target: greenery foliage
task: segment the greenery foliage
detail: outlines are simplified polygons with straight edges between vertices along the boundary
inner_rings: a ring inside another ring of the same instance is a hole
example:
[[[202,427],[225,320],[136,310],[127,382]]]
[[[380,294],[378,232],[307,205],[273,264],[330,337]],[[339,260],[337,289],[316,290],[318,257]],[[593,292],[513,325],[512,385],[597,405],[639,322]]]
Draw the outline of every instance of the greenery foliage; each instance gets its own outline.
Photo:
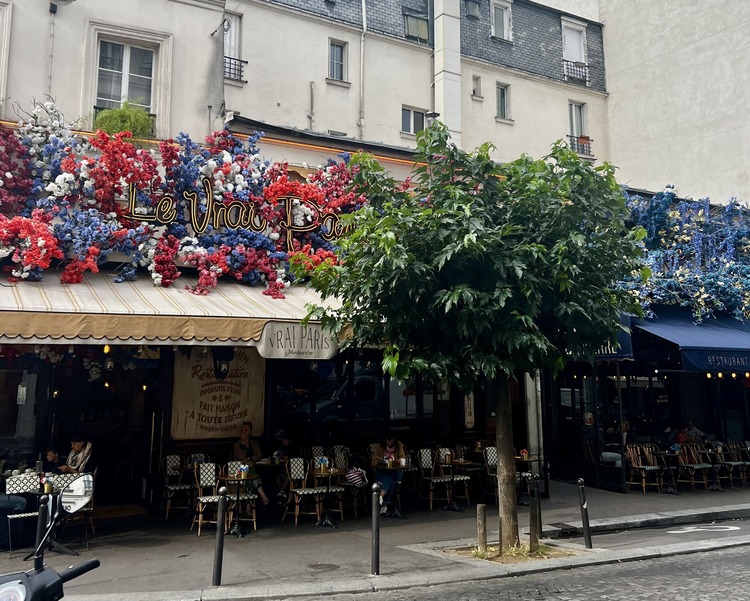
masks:
[[[338,297],[343,305],[336,311],[319,308],[313,313],[335,332],[351,324],[350,344],[358,347],[387,343],[383,367],[399,378],[419,372],[432,379],[449,380],[468,391],[480,376],[492,377],[543,368],[558,368],[571,358],[590,358],[604,342],[615,340],[622,311],[640,312],[629,290],[613,286],[641,268],[643,228],[627,228],[629,213],[611,166],[592,167],[559,142],[548,156],[538,161],[526,156],[502,166],[491,159],[489,143],[468,154],[449,142],[447,128],[438,123],[418,135],[417,162],[411,189],[395,183],[373,157],[362,153],[352,158],[355,192],[366,195],[370,203],[347,218],[353,229],[340,241],[342,264],[321,263],[311,274],[312,285],[326,297]]]
[[[111,108],[103,110],[97,114],[95,121],[94,127],[112,135],[122,132],[131,132],[134,137],[153,137],[153,126],[152,119],[148,112],[142,108],[125,101],[120,108]]]

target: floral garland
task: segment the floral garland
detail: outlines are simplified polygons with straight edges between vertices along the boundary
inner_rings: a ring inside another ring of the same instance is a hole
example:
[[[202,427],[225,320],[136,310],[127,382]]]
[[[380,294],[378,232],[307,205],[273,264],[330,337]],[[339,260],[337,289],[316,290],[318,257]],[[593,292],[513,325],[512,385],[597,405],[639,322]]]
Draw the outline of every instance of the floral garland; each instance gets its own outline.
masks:
[[[188,267],[196,270],[198,283],[188,288],[196,294],[207,294],[223,275],[250,285],[265,285],[265,294],[280,298],[292,279],[288,272],[290,256],[308,257],[311,265],[323,260],[336,260],[336,248],[322,224],[322,213],[342,214],[353,211],[365,201],[347,191],[351,178],[347,154],[318,169],[306,182],[291,178],[286,164],[265,162],[256,146],[262,135],[257,133],[243,140],[225,129],[207,136],[204,146],[194,142],[186,132],[160,143],[158,154],[135,146],[129,131],[110,136],[98,130],[90,139],[73,134],[73,124],[66,122],[58,107],[50,100],[35,103],[16,129],[0,127],[0,256],[11,262],[11,279],[39,279],[59,261],[63,266],[61,282],[79,283],[88,271],[97,272],[104,264],[118,264],[117,281],[136,279],[139,269],[146,269],[155,285],[171,287]],[[203,181],[208,180],[213,204],[244,207],[256,218],[251,229],[221,227],[220,223],[209,223],[204,231],[196,233],[191,224],[192,211],[201,219],[212,209]],[[156,208],[165,195],[174,200],[174,219],[167,223],[155,223]],[[288,215],[287,199],[293,197]]]

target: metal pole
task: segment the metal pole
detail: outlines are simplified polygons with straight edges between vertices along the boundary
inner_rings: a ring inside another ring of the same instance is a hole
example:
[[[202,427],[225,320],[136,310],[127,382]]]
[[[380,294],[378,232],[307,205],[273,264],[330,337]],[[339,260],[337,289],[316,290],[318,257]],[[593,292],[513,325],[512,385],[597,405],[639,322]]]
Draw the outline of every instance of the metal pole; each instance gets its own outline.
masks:
[[[538,474],[532,474],[532,498],[530,504],[530,527],[529,531],[530,537],[530,551],[535,552],[538,550],[541,527],[541,514],[539,492],[539,478]]]
[[[212,586],[221,586],[221,578],[223,562],[224,535],[225,533],[225,521],[227,497],[227,487],[221,487],[218,492],[219,498],[217,511],[216,538],[213,575]],[[234,510],[239,511],[239,506]]]
[[[44,569],[44,550],[42,544],[48,523],[49,511],[49,506],[50,495],[43,495],[39,500],[37,527],[35,543],[34,566],[35,571]]]
[[[578,484],[579,500],[581,508],[582,523],[585,542],[585,546],[588,550],[592,548],[592,543],[589,523],[587,503],[585,496],[584,483],[584,479],[580,478],[577,481]]]
[[[380,495],[381,487],[377,482],[372,485],[372,548],[371,575],[379,575],[380,538],[379,518],[380,508]]]

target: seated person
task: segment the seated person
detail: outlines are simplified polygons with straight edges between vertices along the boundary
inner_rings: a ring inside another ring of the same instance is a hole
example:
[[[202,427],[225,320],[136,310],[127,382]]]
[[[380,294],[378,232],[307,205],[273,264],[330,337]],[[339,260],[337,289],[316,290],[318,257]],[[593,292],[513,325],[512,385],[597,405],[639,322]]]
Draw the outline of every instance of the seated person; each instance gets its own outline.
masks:
[[[583,423],[581,427],[580,434],[582,441],[590,441],[596,443],[597,450],[601,462],[606,463],[614,463],[615,467],[621,467],[622,463],[622,456],[618,453],[605,451],[606,444],[601,430],[596,428],[594,424],[594,417],[592,413],[586,412],[583,416]]]
[[[258,441],[251,437],[252,431],[252,422],[243,422],[241,429],[240,439],[233,444],[233,450],[232,455],[234,460],[243,461],[249,468],[249,475],[256,475],[255,462],[260,459],[262,455]],[[261,479],[257,478],[249,481],[247,485],[248,492],[256,494],[261,498],[263,505],[268,505],[270,501],[263,488]]]
[[[46,458],[43,462],[43,471],[46,473],[51,473],[56,474],[61,473],[60,469],[62,466],[67,464],[67,457],[61,455],[57,449],[53,447],[48,447],[46,451]]]
[[[67,459],[67,463],[58,468],[60,473],[69,473],[73,474],[80,473],[93,473],[97,466],[96,461],[93,455],[93,446],[90,441],[86,441],[84,437],[79,435],[74,435],[71,439],[71,452]]]
[[[391,433],[386,435],[384,443],[374,445],[373,454],[371,459],[374,472],[375,478],[381,485],[380,500],[381,507],[380,512],[381,515],[401,515],[393,505],[393,495],[402,478],[402,472],[398,470],[388,470],[380,469],[390,460],[396,463],[405,458],[405,453],[404,448],[401,442],[397,441]]]
[[[7,515],[15,513],[19,513],[25,510],[27,502],[24,497],[16,495],[0,494],[0,548],[9,549],[9,524],[7,519]]]

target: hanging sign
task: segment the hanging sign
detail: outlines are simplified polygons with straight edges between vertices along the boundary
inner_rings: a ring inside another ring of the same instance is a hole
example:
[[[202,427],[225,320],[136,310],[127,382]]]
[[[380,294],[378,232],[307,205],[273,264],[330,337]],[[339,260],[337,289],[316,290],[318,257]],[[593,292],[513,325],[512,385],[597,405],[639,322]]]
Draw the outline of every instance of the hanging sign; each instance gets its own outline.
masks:
[[[261,356],[265,358],[280,358],[322,360],[331,359],[337,353],[337,342],[329,333],[325,332],[320,324],[312,324],[269,322],[264,327],[261,338],[256,347]]]
[[[175,358],[171,429],[172,439],[181,440],[238,437],[244,421],[252,421],[254,435],[262,434],[264,421],[264,361],[252,347],[236,349],[226,379],[219,381],[215,378],[212,356],[208,354],[185,356],[178,352]]]
[[[469,429],[473,428],[475,424],[474,407],[474,400],[473,393],[470,393],[464,397],[464,422],[465,428]]]

